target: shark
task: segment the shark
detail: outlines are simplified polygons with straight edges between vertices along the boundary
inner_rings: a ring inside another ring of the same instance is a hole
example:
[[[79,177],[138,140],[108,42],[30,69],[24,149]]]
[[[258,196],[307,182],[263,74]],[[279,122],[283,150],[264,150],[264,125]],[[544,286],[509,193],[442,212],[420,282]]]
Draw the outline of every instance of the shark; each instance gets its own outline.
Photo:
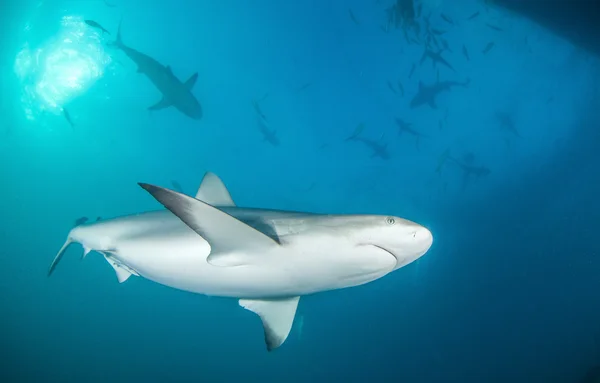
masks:
[[[263,141],[267,142],[274,146],[279,146],[280,144],[279,138],[277,136],[277,131],[268,127],[264,119],[257,115],[257,122],[259,130],[263,137]]]
[[[79,225],[71,229],[64,244],[49,267],[48,276],[53,273],[68,248],[75,243],[82,244],[84,257],[91,252],[99,253],[115,271],[119,283],[124,283],[132,276],[141,277],[172,288],[204,295],[238,299],[239,306],[257,314],[262,321],[266,347],[269,352],[280,347],[291,331],[300,298],[308,295],[367,284],[410,264],[428,252],[434,240],[431,231],[418,223],[395,216],[375,215],[340,215],[237,207],[222,180],[214,173],[208,172],[204,176],[195,197],[143,182],[138,184],[166,209],[156,210]]]
[[[419,146],[419,142],[421,137],[425,138],[429,137],[419,132],[412,127],[412,123],[409,123],[399,118],[395,118],[396,125],[398,126],[398,134],[400,135],[404,132],[415,137],[416,141],[416,146],[418,150]]]
[[[345,139],[345,141],[355,141],[363,143],[363,144],[373,151],[371,158],[378,157],[384,160],[390,160],[390,155],[387,149],[387,143],[383,144],[371,139],[360,137],[360,133],[363,131],[365,126],[364,123],[360,123],[355,129],[355,131],[350,136]]]
[[[410,103],[410,107],[413,108],[426,104],[435,109],[437,109],[436,99],[438,95],[442,92],[446,91],[450,91],[452,87],[458,86],[467,87],[470,82],[469,78],[465,82],[449,81],[440,81],[439,77],[435,84],[431,85],[426,85],[421,81],[419,81],[419,88],[417,94],[413,98]]]
[[[435,52],[430,49],[426,48],[420,60],[421,65],[425,62],[427,58],[431,59],[433,67],[435,67],[437,63],[438,64],[445,66],[450,69],[450,70],[455,71],[455,70],[449,62],[443,58],[441,54],[443,52]]]
[[[195,120],[200,120],[203,115],[202,107],[192,92],[192,90],[198,78],[198,73],[196,72],[184,82],[180,81],[173,73],[171,67],[163,65],[153,58],[145,54],[125,45],[122,40],[121,33],[121,23],[119,23],[116,40],[111,44],[125,53],[137,66],[137,72],[145,75],[162,94],[162,99],[148,108],[151,111],[161,110],[173,106],[187,116]]]

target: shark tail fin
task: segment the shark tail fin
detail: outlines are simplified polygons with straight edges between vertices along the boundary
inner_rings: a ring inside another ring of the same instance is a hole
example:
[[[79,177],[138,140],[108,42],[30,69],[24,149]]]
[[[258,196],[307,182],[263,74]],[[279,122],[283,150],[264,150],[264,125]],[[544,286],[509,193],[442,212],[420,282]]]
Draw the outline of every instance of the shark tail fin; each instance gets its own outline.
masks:
[[[50,276],[62,258],[68,247],[74,242],[70,235],[69,236],[55,257],[48,271],[48,276]]]

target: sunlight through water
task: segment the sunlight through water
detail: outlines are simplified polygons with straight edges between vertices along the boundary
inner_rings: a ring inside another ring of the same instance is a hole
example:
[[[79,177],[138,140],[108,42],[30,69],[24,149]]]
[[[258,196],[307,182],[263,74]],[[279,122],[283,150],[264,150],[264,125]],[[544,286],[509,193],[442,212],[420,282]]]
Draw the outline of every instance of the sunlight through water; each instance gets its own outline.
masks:
[[[48,112],[56,114],[60,113],[63,107],[75,98],[86,92],[104,73],[105,68],[110,64],[111,58],[105,51],[101,34],[85,24],[82,17],[74,16],[65,16],[60,20],[61,25],[58,33],[46,40],[38,47],[32,47],[27,40],[15,59],[14,70],[21,83],[21,103],[26,115],[29,120],[34,120],[42,113]],[[32,32],[32,25],[28,24],[24,32],[28,33]]]

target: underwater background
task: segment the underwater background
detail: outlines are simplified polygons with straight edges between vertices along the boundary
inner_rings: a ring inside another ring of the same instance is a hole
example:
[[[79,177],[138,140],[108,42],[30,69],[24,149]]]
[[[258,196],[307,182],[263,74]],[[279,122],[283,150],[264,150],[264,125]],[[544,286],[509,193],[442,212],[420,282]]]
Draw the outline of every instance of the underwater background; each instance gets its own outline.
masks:
[[[488,2],[435,0],[221,1],[3,1],[0,17],[0,245],[0,382],[303,382],[307,381],[482,382],[581,382],[600,362],[599,202],[600,64],[598,57],[536,23]],[[419,222],[433,231],[434,247],[419,260],[379,280],[363,286],[302,297],[290,337],[280,349],[267,353],[259,317],[238,307],[236,300],[185,293],[136,277],[120,285],[108,264],[96,252],[80,262],[80,248],[70,249],[52,278],[47,277],[48,267],[78,217],[107,218],[161,208],[136,182],[148,182],[194,194],[207,170],[219,174],[240,206],[332,213],[392,214]],[[151,112],[146,109],[160,100],[160,93],[127,56],[112,46],[120,19],[124,43],[160,61],[182,81],[199,72],[193,92],[204,110],[201,120],[192,120],[173,108]],[[445,82],[455,82],[431,103],[412,102],[423,88]],[[92,19],[108,30],[107,34],[83,22]]]

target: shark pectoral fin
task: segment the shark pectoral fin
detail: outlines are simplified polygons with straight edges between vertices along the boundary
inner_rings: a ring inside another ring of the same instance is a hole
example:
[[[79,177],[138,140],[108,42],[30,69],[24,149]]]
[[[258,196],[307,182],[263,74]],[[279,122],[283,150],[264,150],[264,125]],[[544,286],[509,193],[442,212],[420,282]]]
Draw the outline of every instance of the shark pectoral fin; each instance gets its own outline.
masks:
[[[111,265],[115,272],[119,283],[122,283],[126,281],[130,276],[134,274],[130,269],[121,265],[106,255],[110,253],[110,251],[104,251],[104,257],[109,264]]]
[[[191,91],[193,88],[196,82],[198,77],[198,73],[196,72],[189,78],[188,79],[184,84],[187,89]]]
[[[169,107],[173,104],[172,103],[164,97],[159,101],[159,102],[149,107],[148,110],[152,111],[159,110]]]
[[[437,105],[435,101],[436,100],[431,99],[428,101],[428,105],[429,104],[431,108],[436,109],[437,109]]]
[[[242,307],[257,314],[261,318],[264,329],[265,340],[268,352],[282,345],[287,338],[291,330],[300,297],[296,296],[290,298],[280,299],[258,300],[240,299],[238,304]]]
[[[234,254],[246,253],[249,249],[253,252],[261,252],[279,246],[278,242],[261,232],[213,206],[202,201],[174,191],[156,186],[143,183],[138,184],[151,194],[157,200],[209,243],[211,250],[207,260],[210,264],[221,255],[226,256]]]
[[[213,173],[207,172],[204,176],[196,195],[195,198],[213,206],[226,207],[233,207],[235,204],[228,190],[220,178]]]

